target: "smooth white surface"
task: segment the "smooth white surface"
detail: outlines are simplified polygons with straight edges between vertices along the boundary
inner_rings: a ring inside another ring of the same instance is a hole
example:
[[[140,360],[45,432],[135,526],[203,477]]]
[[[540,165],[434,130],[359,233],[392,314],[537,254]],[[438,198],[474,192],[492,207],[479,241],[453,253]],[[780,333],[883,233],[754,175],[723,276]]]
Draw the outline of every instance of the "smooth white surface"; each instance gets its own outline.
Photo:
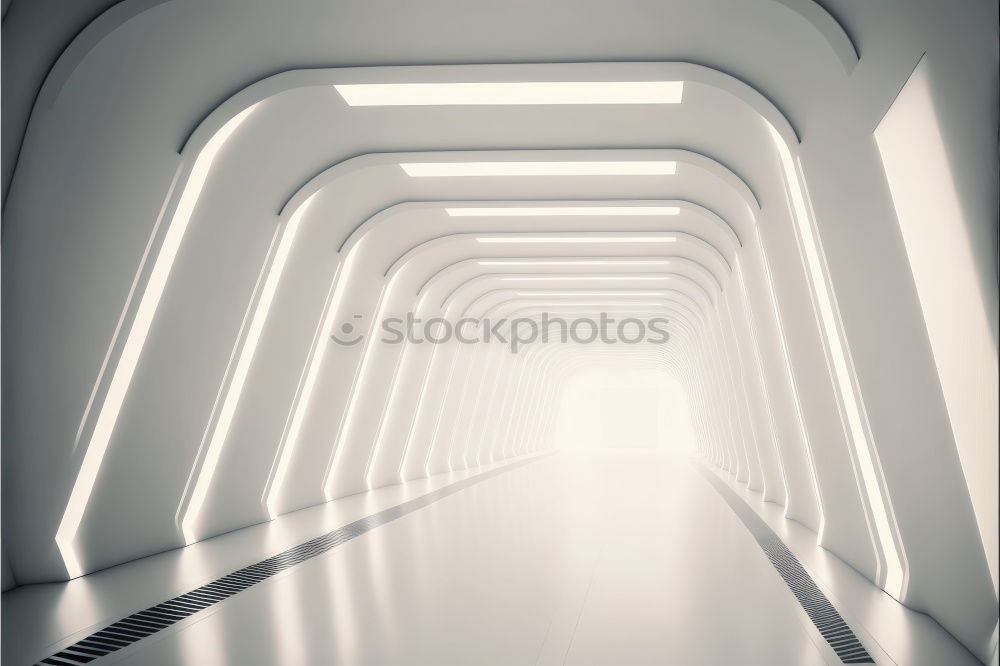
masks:
[[[905,551],[899,543],[896,522],[891,502],[883,489],[883,474],[877,456],[872,453],[866,409],[856,389],[849,348],[841,335],[842,324],[839,320],[833,292],[829,281],[819,238],[815,235],[813,215],[800,178],[801,171],[777,132],[771,130],[784,173],[786,191],[795,219],[800,250],[813,287],[812,303],[825,335],[829,366],[838,386],[841,402],[842,418],[849,430],[853,447],[867,502],[870,508],[885,567],[876,577],[885,589],[897,599],[904,599],[908,574]],[[813,475],[818,488],[818,481],[813,452],[809,447]],[[819,531],[821,543],[824,535],[823,505],[820,501],[821,525]]]
[[[998,380],[997,345],[985,305],[992,297],[984,291],[976,274],[973,249],[948,150],[935,107],[926,59],[921,61],[874,133],[884,168],[917,292],[951,426],[986,552],[995,591],[998,583],[998,501],[995,487],[998,473]]]
[[[191,545],[133,561],[63,583],[21,586],[2,595],[2,663],[32,663],[124,616],[178,595],[358,519],[510,462],[495,464],[476,470],[464,470],[442,474],[347,497],[284,515],[277,519],[220,535]]]
[[[838,663],[750,534],[688,457],[622,449],[545,457],[458,492],[257,585],[105,660],[125,664],[786,664],[793,665]],[[26,587],[4,597],[4,664],[21,664],[42,657],[39,647],[13,643],[8,637],[51,641],[83,628],[82,621],[104,623],[199,584],[249,561],[470,474],[461,472],[426,483],[392,487],[284,516],[266,528],[255,527],[62,585]],[[769,511],[764,514],[794,549],[881,664],[973,664],[973,658],[925,616],[905,610],[853,571],[799,536],[800,528]],[[859,628],[856,617],[873,624]]]
[[[75,551],[75,539],[82,519],[87,508],[113,432],[165,288],[184,235],[219,150],[253,111],[255,107],[250,107],[233,118],[213,136],[194,163],[149,275],[124,346],[91,437],[56,534],[55,539],[69,577],[74,578],[84,573]]]
[[[53,35],[50,0],[12,4],[4,22],[4,50],[23,41],[69,46],[22,104],[36,105],[4,207],[4,376],[4,547],[12,577],[21,583],[60,580],[67,574],[54,539],[78,481],[87,494],[71,545],[81,571],[92,571],[181,545],[175,515],[205,459],[206,441],[238,355],[276,230],[307,197],[316,197],[290,255],[232,417],[229,444],[220,448],[199,515],[199,535],[217,534],[322,501],[329,461],[337,455],[337,495],[365,488],[367,463],[378,483],[392,482],[419,389],[426,420],[443,424],[432,470],[476,462],[482,429],[520,452],[542,440],[568,359],[541,357],[511,383],[515,407],[482,417],[496,369],[521,371],[480,355],[401,356],[395,348],[316,350],[316,329],[411,308],[415,291],[427,285],[429,317],[460,291],[447,315],[501,306],[495,280],[468,268],[476,258],[625,254],[657,248],[642,242],[480,245],[475,237],[504,235],[677,234],[676,252],[709,272],[677,266],[679,293],[665,297],[686,331],[672,357],[659,359],[686,378],[705,454],[751,488],[778,485],[776,466],[759,464],[750,423],[772,414],[787,515],[819,530],[822,544],[878,582],[865,489],[858,486],[844,412],[824,335],[842,333],[874,447],[910,566],[907,603],[931,614],[987,662],[995,649],[996,598],[949,419],[908,260],[871,132],[923,53],[962,216],[955,231],[968,234],[990,324],[995,323],[996,149],[996,118],[996,7],[834,2],[830,9],[865,49],[861,63],[831,40],[815,0],[668,0],[658,3],[527,4],[465,5],[430,0],[413,9],[378,0],[358,4],[300,0],[280,4],[214,0],[196,3],[122,2],[85,29]],[[684,104],[350,107],[333,84],[466,84],[473,82],[682,81]],[[211,136],[255,103],[256,110],[213,161],[121,401],[104,371],[131,365],[128,316],[144,249],[159,245],[183,192],[182,182]],[[677,160],[678,174],[664,178],[410,178],[398,165],[402,162],[624,160],[645,158]],[[449,217],[446,206],[577,206],[678,204],[677,216]],[[813,314],[824,304],[802,252],[804,209],[829,293],[837,333]],[[762,358],[767,406],[749,414],[739,371],[747,358]],[[721,309],[738,289],[747,293],[739,331]],[[329,308],[337,267],[349,253],[359,258],[338,289],[337,312]],[[83,462],[83,448],[100,419],[107,448]],[[777,128],[790,160],[774,160],[767,127]],[[352,426],[342,451],[333,447],[345,417]],[[794,166],[803,191],[786,193],[786,177]],[[726,279],[738,257],[745,269],[740,280]],[[315,377],[315,394],[302,406],[307,377]],[[429,445],[422,419],[413,443]],[[23,68],[21,49],[4,61]],[[267,49],[245,35],[268,34]],[[281,480],[267,510],[277,467]],[[979,394],[974,378],[960,388]]]

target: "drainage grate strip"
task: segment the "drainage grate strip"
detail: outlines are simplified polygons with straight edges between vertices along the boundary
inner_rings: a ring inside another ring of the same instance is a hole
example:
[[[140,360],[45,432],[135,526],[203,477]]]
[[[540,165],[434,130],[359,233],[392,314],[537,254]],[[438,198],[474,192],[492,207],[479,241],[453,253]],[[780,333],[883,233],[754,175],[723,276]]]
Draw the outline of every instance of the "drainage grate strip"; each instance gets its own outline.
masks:
[[[722,480],[709,470],[699,466],[700,470],[734,511],[760,546],[769,560],[797,599],[814,625],[844,664],[874,663],[873,659],[850,628],[796,557],[758,514],[754,511]]]
[[[385,524],[416,511],[455,493],[499,475],[538,460],[536,457],[482,473],[366,517],[298,545],[255,564],[249,565],[186,593],[132,614],[113,623],[87,637],[40,661],[37,665],[64,666],[78,666],[115,652],[236,594],[291,567],[323,554],[340,545]]]

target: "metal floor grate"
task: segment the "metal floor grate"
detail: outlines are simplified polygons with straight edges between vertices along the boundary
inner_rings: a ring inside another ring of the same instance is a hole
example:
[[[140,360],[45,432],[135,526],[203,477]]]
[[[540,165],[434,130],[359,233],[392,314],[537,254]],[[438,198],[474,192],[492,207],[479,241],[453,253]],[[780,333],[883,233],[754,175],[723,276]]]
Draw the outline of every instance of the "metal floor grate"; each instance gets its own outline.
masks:
[[[79,666],[119,650],[160,631],[204,609],[214,605],[280,572],[324,553],[375,528],[418,510],[459,491],[540,459],[532,458],[479,474],[353,522],[252,565],[247,566],[184,594],[123,618],[45,659],[38,664],[61,666]]]
[[[754,511],[722,480],[709,470],[699,466],[700,470],[734,511],[761,547],[769,560],[790,589],[818,630],[844,664],[876,663],[860,641],[796,557],[759,515]]]

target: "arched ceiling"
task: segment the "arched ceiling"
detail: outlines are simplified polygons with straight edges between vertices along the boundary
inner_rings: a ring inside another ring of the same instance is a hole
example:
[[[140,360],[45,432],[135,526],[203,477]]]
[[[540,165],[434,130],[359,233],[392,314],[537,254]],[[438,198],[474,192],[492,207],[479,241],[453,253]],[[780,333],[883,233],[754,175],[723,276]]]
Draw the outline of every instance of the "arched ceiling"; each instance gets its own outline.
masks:
[[[20,387],[5,415],[6,502],[31,510],[4,515],[19,539],[4,552],[24,582],[66,579],[368,489],[545,449],[562,386],[579,368],[641,365],[668,370],[687,390],[704,457],[817,533],[817,540],[904,604],[929,612],[973,650],[983,650],[991,629],[967,618],[996,607],[996,567],[984,550],[987,518],[965,484],[962,443],[953,442],[938,393],[920,388],[921,432],[950,446],[922,449],[919,464],[897,456],[899,433],[871,414],[900,408],[863,362],[880,348],[856,323],[891,296],[908,297],[899,321],[919,319],[899,239],[873,236],[857,262],[886,271],[870,293],[842,288],[851,264],[831,261],[867,238],[837,235],[854,223],[812,192],[878,164],[870,134],[918,51],[919,38],[891,33],[898,47],[887,50],[818,3],[807,0],[507,4],[462,11],[443,0],[419,4],[289,2],[278,4],[126,0],[97,15],[55,56],[57,25],[37,47],[14,40],[37,64],[15,80],[16,100],[3,126],[24,136],[18,151],[4,147],[4,242],[19,252],[5,259],[5,337],[16,350],[4,379]],[[536,328],[549,316],[594,317],[665,319],[666,344],[431,344],[387,341],[376,335],[386,320],[515,320]],[[893,363],[923,372],[934,363],[923,338]],[[906,486],[917,464],[935,470],[939,483],[918,498]],[[874,221],[891,209],[881,181],[864,195]],[[855,26],[886,20],[877,8],[844,8]],[[30,22],[35,8],[5,5],[5,21]],[[947,586],[931,573],[943,566],[965,573]],[[927,518],[932,501],[953,511]]]

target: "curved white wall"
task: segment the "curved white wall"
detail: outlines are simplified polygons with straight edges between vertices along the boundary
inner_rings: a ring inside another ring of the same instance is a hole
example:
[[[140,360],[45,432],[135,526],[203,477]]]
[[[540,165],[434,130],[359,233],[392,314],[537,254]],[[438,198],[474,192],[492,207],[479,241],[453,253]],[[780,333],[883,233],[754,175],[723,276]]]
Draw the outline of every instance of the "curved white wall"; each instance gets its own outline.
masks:
[[[819,5],[808,2],[673,2],[650,6],[507,6],[474,15],[443,2],[415,8],[309,2],[249,8],[235,1],[150,3],[122,2],[87,27],[55,63],[34,104],[4,203],[4,566],[18,583],[65,579],[367,489],[552,448],[570,433],[560,411],[589,367],[642,367],[669,374],[684,390],[698,453],[814,532],[821,544],[905,604],[929,613],[984,660],[991,655],[996,611],[996,409],[982,389],[996,373],[995,182],[996,154],[977,143],[996,123],[995,8],[954,18],[945,7]],[[616,349],[532,344],[515,354],[499,346],[385,344],[376,335],[384,317],[540,317],[542,312],[593,313],[602,309],[660,314],[670,320],[670,343]],[[603,81],[683,81],[681,103],[350,106],[334,87],[342,84]],[[952,200],[908,201],[901,193],[918,187],[897,160],[906,135],[892,134],[910,86],[892,103],[921,57],[920,79],[933,106],[940,144],[922,155],[953,176]],[[674,162],[675,172],[642,175],[412,176],[401,165],[416,163],[645,163]],[[963,258],[933,262],[913,210],[934,204],[951,220],[937,232],[966,249]],[[953,317],[979,322],[974,358],[955,358]],[[14,2],[3,29],[42,30],[38,17]],[[962,291],[960,316],[928,296],[941,283]],[[329,336],[349,323],[366,337],[356,346],[337,345]],[[507,215],[509,208],[575,208],[574,215]],[[498,209],[481,216],[454,214],[465,208]],[[244,38],[267,33],[271,49]],[[644,207],[677,212],[636,215]]]

